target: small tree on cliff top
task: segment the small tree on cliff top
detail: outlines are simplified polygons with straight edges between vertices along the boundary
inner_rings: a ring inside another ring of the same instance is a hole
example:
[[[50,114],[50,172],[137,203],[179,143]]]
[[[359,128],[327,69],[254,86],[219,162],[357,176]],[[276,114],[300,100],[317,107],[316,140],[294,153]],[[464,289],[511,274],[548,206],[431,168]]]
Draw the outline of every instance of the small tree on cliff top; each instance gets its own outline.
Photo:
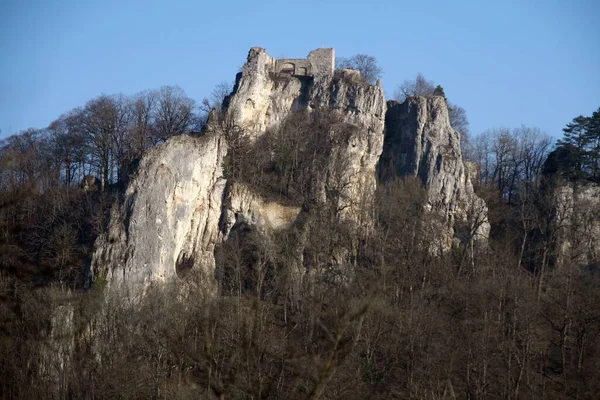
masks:
[[[375,84],[380,77],[383,71],[379,66],[374,56],[363,54],[358,54],[348,58],[341,57],[337,59],[336,69],[351,69],[358,70],[365,81],[370,84]]]
[[[447,101],[443,86],[437,85],[432,81],[428,80],[420,73],[413,79],[406,80],[399,85],[394,95],[394,99],[401,102],[405,101],[407,97],[422,96],[428,97],[435,96],[443,96]],[[447,102],[450,122],[452,127],[461,134],[461,146],[465,147],[469,134],[469,124],[465,109],[453,103]]]
[[[570,179],[586,179],[594,181],[600,180],[600,108],[589,117],[581,115],[577,116],[563,129],[564,137],[557,142],[560,157],[556,157],[556,160],[563,159],[556,167],[566,173]]]
[[[433,81],[427,80],[420,72],[414,79],[406,80],[401,84],[399,86],[395,93],[395,99],[402,102],[408,97],[419,96],[434,96],[436,89],[436,87]]]

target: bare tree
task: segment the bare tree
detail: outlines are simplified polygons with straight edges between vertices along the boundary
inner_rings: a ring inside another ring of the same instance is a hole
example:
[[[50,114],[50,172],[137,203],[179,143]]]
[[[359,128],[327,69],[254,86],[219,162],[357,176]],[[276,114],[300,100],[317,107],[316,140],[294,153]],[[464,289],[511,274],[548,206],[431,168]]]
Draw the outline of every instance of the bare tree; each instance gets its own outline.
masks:
[[[200,106],[200,116],[201,124],[204,125],[207,121],[209,115],[213,110],[220,114],[221,114],[224,103],[225,98],[231,94],[233,86],[230,82],[223,81],[215,86],[212,91],[209,97],[205,97],[202,101],[202,103]]]
[[[58,170],[58,165],[54,162],[55,158],[52,153],[52,149],[50,143],[46,130],[38,130],[31,128],[18,134],[13,135],[0,142],[0,172],[2,175],[0,178],[0,184],[8,189],[13,188],[30,189],[34,191],[40,191],[54,182],[48,182],[51,180],[56,183],[56,174],[54,171]]]
[[[383,71],[376,61],[375,57],[364,54],[358,54],[348,58],[341,57],[337,59],[336,69],[352,69],[360,71],[361,76],[368,84],[375,84],[380,77]]]
[[[60,117],[51,123],[48,129],[52,137],[53,149],[58,161],[64,169],[64,183],[68,186],[70,186],[76,172],[77,166],[75,162],[75,154],[77,150],[83,143],[83,138],[70,122],[70,115],[64,114]]]
[[[427,79],[419,72],[415,79],[406,80],[401,84],[399,86],[395,93],[394,98],[398,101],[403,102],[407,97],[418,96],[433,96],[436,88],[436,86],[434,82]]]
[[[232,88],[233,86],[230,82],[224,81],[216,85],[213,89],[209,97],[203,99],[201,107],[201,111],[208,113],[209,112],[214,109],[218,111],[221,111],[223,104],[224,99],[231,94]]]
[[[461,134],[461,142],[463,136],[468,137],[469,133],[469,122],[464,108],[454,104],[448,102],[448,110],[450,122],[451,126],[457,131]]]
[[[85,107],[79,111],[78,118],[81,124],[81,128],[89,143],[91,156],[99,172],[102,191],[108,182],[114,181],[115,173],[119,174],[124,156],[123,151],[127,121],[127,110],[122,96],[117,97],[102,95],[86,103]]]
[[[184,91],[179,86],[162,86],[156,93],[156,100],[154,113],[155,115],[155,132],[154,142],[157,143],[167,140],[171,136],[178,135],[190,132],[196,122],[196,118],[194,111],[196,104],[191,98],[187,97]]]
[[[123,182],[128,174],[128,166],[130,158],[130,131],[129,129],[131,117],[129,103],[129,99],[123,95],[113,96],[116,111],[115,120],[115,128],[113,132],[112,145],[111,151],[112,155],[111,180],[114,181]]]
[[[150,91],[144,91],[133,96],[129,103],[130,123],[130,143],[132,156],[138,158],[142,156],[150,146],[154,128],[154,111],[156,100],[156,92]]]
[[[522,174],[521,178],[526,181],[531,182],[536,181],[542,171],[543,165],[551,149],[552,143],[551,137],[543,133],[537,128],[528,127],[524,125],[513,130],[513,135],[516,137],[519,144],[519,155],[522,160]]]
[[[549,136],[542,133],[539,129],[522,126],[518,128],[512,129],[504,127],[489,130],[478,136],[473,142],[470,157],[480,165],[481,169],[480,179],[482,184],[487,184],[495,186],[501,196],[509,202],[515,201],[518,194],[536,182],[542,170],[544,161],[551,147],[551,140]],[[528,187],[518,188],[523,185]]]

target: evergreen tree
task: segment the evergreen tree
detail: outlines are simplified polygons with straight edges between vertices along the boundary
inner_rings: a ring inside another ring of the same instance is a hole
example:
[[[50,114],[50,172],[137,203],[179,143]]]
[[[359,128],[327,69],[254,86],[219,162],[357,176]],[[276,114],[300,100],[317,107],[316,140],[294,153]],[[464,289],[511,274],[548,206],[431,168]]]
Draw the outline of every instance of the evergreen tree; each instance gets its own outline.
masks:
[[[441,96],[445,98],[446,98],[443,87],[440,85],[436,85],[438,86],[434,89],[433,94],[435,96]]]
[[[565,148],[569,149],[568,153],[570,159],[565,161],[569,167],[565,172],[570,176],[567,177],[574,179],[588,178],[586,156],[586,152],[588,141],[586,134],[589,123],[589,118],[582,115],[574,118],[572,122],[567,124],[567,126],[563,129],[564,135],[563,139],[559,140],[556,144],[561,148]]]
[[[600,181],[600,108],[597,109],[588,120],[588,122],[585,135],[588,146],[588,150],[587,154],[589,159],[591,178],[595,181]]]
[[[556,165],[557,170],[561,171],[570,179],[585,179],[600,182],[600,108],[589,117],[581,115],[577,117],[563,129],[564,137],[557,142],[559,152],[561,156],[554,160],[561,165]]]

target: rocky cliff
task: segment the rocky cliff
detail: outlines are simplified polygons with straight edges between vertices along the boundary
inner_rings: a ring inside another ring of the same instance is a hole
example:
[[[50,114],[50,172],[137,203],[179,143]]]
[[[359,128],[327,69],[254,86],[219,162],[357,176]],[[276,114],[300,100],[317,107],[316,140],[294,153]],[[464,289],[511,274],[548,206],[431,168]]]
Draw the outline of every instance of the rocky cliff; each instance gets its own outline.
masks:
[[[593,266],[597,267],[600,263],[600,185],[590,182],[570,182],[562,181],[553,187],[553,210],[554,214],[553,227],[556,232],[556,256],[564,263],[573,263],[579,266]]]
[[[135,293],[143,292],[151,282],[164,282],[190,269],[202,271],[212,287],[214,264],[213,250],[219,238],[219,224],[226,181],[223,177],[221,165],[227,148],[224,140],[217,135],[211,134],[198,138],[183,136],[174,137],[166,143],[151,150],[140,163],[137,174],[128,186],[122,203],[113,207],[107,233],[100,236],[97,242],[92,264],[93,275],[105,276],[111,286],[125,285]]]
[[[313,77],[307,76],[282,75],[276,68],[277,62],[261,48],[251,48],[242,71],[237,78],[233,94],[226,100],[227,118],[243,129],[245,135],[256,140],[269,129],[274,129],[294,111],[332,110],[340,116],[344,122],[355,127],[345,148],[339,150],[347,163],[344,180],[348,181],[340,200],[348,204],[340,204],[346,215],[356,214],[362,205],[350,200],[364,197],[362,191],[373,192],[376,186],[375,170],[383,144],[383,134],[386,103],[380,81],[377,85],[369,85],[362,80],[358,71],[348,70],[339,70],[329,74],[321,74]]]
[[[486,238],[488,229],[485,204],[475,196],[461,157],[458,134],[450,126],[444,98],[412,98],[402,104],[386,103],[380,81],[375,85],[366,84],[357,70],[333,70],[333,49],[322,49],[311,53],[307,60],[274,60],[262,48],[252,48],[232,93],[224,102],[224,112],[217,118],[214,114],[203,137],[174,137],[144,157],[120,204],[114,207],[107,233],[98,239],[92,265],[93,274],[107,277],[110,287],[126,286],[139,295],[153,282],[164,282],[192,270],[202,273],[206,285],[214,292],[215,246],[227,239],[232,227],[242,222],[265,232],[289,227],[300,213],[300,207],[286,206],[263,198],[250,187],[226,180],[223,164],[229,148],[224,126],[234,126],[245,138],[254,143],[269,130],[275,129],[294,112],[314,113],[318,111],[333,113],[348,133],[347,140],[338,141],[330,156],[332,160],[343,160],[343,169],[334,177],[335,164],[325,168],[323,187],[333,184],[329,180],[338,179],[335,199],[340,218],[359,224],[368,223],[368,210],[377,186],[377,164],[380,178],[385,181],[399,176],[414,175],[420,177],[428,192],[428,207],[444,217],[443,249],[447,249],[453,237],[459,237],[459,224],[465,224],[468,238]],[[329,201],[324,188],[321,201]]]
[[[403,103],[392,101],[388,103],[385,125],[385,140],[378,170],[380,181],[389,181],[399,177],[414,176],[420,179],[427,191],[428,197],[427,207],[441,217],[441,225],[440,250],[444,251],[448,249],[454,238],[464,241],[475,240],[487,240],[490,228],[487,218],[487,208],[484,201],[475,194],[468,171],[462,159],[459,133],[451,127],[445,98],[440,96],[431,97],[410,97]]]
[[[224,178],[223,161],[228,149],[225,137],[218,123],[210,121],[206,135],[198,138],[183,136],[173,138],[145,156],[127,189],[123,201],[112,210],[108,231],[97,240],[92,266],[92,275],[106,277],[111,287],[125,286],[140,294],[153,282],[164,282],[190,270],[201,271],[208,285],[214,289],[214,247],[225,239],[233,225],[243,222],[263,230],[287,228],[301,209],[267,201],[247,187],[229,182]],[[340,198],[345,216],[352,217],[354,210],[360,208],[365,191],[373,193],[376,187],[375,169],[383,144],[384,117],[386,105],[381,85],[369,85],[363,82],[356,71],[339,71],[326,75],[327,68],[314,69],[321,72],[314,76],[282,76],[274,69],[277,64],[262,48],[252,48],[232,93],[225,102],[225,120],[241,129],[243,135],[253,140],[280,124],[293,111],[333,110],[347,124],[353,126],[349,141],[336,151],[345,161],[343,194]]]

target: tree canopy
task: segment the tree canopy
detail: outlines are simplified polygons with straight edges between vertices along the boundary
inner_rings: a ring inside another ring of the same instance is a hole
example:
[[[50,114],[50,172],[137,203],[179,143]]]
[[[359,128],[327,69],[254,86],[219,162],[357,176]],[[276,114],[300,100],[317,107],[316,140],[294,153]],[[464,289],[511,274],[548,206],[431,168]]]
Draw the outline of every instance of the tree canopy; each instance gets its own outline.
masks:
[[[574,118],[563,130],[563,138],[557,141],[557,148],[551,157],[549,157],[545,170],[546,173],[558,172],[562,173],[565,177],[571,180],[578,180],[583,179],[597,182],[600,181],[600,107],[589,116],[580,115]]]

